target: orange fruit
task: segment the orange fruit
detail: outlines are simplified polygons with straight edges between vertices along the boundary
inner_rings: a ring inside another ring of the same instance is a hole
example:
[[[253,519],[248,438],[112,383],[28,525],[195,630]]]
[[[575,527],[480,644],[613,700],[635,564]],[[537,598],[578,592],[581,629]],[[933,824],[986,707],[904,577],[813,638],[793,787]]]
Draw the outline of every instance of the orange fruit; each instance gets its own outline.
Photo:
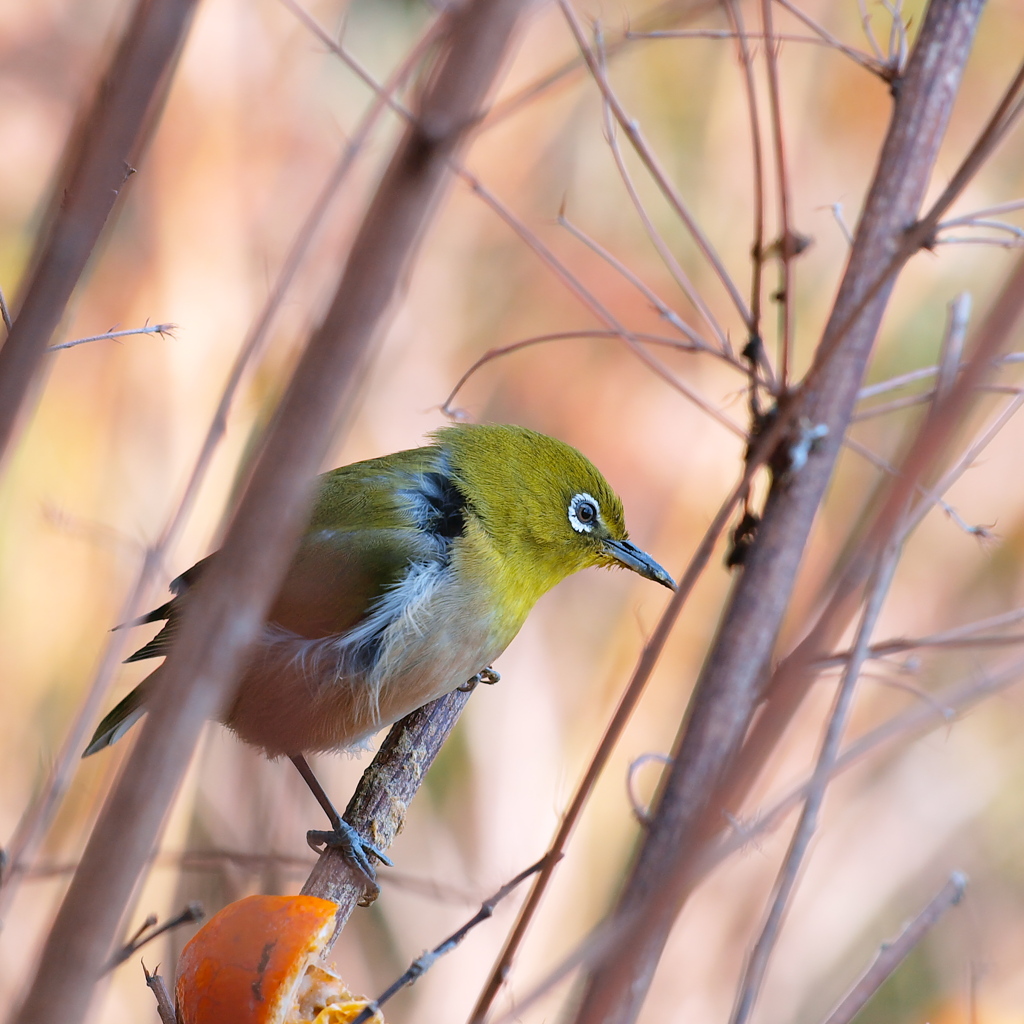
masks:
[[[179,960],[176,985],[176,999],[180,1024],[349,1024],[369,1002],[351,995],[339,977],[320,963],[318,957],[333,933],[336,904],[316,897],[257,895],[230,904],[210,919],[184,948]]]

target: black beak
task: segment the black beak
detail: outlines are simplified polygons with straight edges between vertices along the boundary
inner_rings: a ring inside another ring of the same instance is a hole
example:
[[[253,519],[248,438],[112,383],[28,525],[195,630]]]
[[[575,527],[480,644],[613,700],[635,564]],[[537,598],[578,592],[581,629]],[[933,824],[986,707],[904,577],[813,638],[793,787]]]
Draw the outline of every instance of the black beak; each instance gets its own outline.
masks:
[[[605,551],[620,564],[646,578],[661,584],[672,590],[676,590],[676,585],[669,573],[656,562],[646,553],[627,540],[608,539],[604,541]]]

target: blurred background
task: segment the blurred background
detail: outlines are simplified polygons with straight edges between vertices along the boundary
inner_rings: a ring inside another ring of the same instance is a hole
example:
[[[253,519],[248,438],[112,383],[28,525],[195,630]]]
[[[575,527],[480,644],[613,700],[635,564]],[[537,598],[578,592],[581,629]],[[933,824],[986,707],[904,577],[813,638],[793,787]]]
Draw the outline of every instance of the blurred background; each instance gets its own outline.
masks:
[[[372,94],[280,0],[208,0],[201,5],[156,135],[54,341],[170,321],[174,333],[103,340],[52,354],[32,415],[0,482],[0,842],[6,843],[45,777],[87,690],[144,557],[176,508],[243,337],[264,304],[299,226],[372,101]],[[987,677],[1017,657],[1012,646],[916,650],[870,667],[860,684],[853,737],[928,699],[938,706],[931,733],[885,746],[835,782],[757,1013],[758,1021],[816,1021],[954,868],[971,876],[968,898],[927,937],[864,1013],[863,1021],[1019,1021],[1024,999],[1024,693],[1011,685],[956,722],[930,694]],[[354,990],[373,995],[472,913],[479,901],[542,854],[668,594],[629,573],[580,573],[546,596],[499,664],[501,685],[479,691],[412,809],[379,900],[344,932],[333,958]],[[747,416],[744,375],[723,359],[661,347],[648,350],[721,416],[711,416],[614,338],[578,337],[532,346],[483,365],[451,402],[467,420],[521,423],[579,446],[622,494],[633,539],[678,576],[741,470]],[[579,68],[510,108],[505,102],[579,53],[557,6],[537,5],[467,167],[622,325],[679,341],[651,294],[694,330],[708,332],[649,241],[615,164],[594,81]],[[487,350],[545,334],[602,330],[596,316],[477,193],[454,181],[329,466],[414,446],[447,419],[440,409],[462,374]],[[608,58],[612,83],[745,296],[749,293],[753,208],[750,133],[743,78],[725,16],[710,5],[580,0],[579,16],[600,23],[608,45],[647,25],[714,31],[705,37],[630,39]],[[314,861],[303,840],[321,814],[288,763],[269,763],[211,724],[131,918],[167,917],[195,898],[210,912],[249,892],[297,892]],[[892,104],[886,85],[831,47],[795,39],[780,45],[783,114],[795,227],[814,242],[796,265],[794,376],[808,367],[847,255],[841,220],[854,227]],[[130,11],[126,0],[43,0],[0,7],[0,288],[14,299],[66,137]],[[639,833],[625,779],[635,757],[669,750],[730,583],[722,549],[703,576],[574,840],[499,1004],[511,1008],[584,937],[612,900]],[[933,511],[908,545],[876,639],[932,635],[1021,607],[1024,548],[1024,421],[1012,420],[946,497],[956,516]],[[363,146],[239,392],[201,495],[147,600],[162,603],[167,582],[214,547],[237,475],[332,287],[368,196],[401,126],[386,114]],[[786,841],[786,831],[758,835],[706,880],[676,927],[647,1005],[645,1020],[723,1020]],[[978,321],[1018,256],[1007,246],[956,243],[917,256],[902,276],[884,323],[870,377],[875,384],[934,364],[951,299],[969,291]],[[99,805],[132,739],[82,764],[33,868],[8,910],[0,932],[0,1008],[15,1004]],[[939,192],[1021,61],[1024,9],[1017,0],[991,0],[932,184]],[[415,0],[310,0],[304,8],[381,81],[392,73],[436,15]],[[517,896],[391,1007],[389,1021],[464,1020],[513,920]],[[811,540],[782,650],[805,631],[821,585],[863,516],[881,470],[846,451]],[[745,341],[742,323],[722,286],[630,151],[623,154],[648,216],[736,347]],[[806,776],[837,675],[826,672],[748,805],[751,817]],[[1024,197],[1024,137],[1018,129],[955,207],[960,214]],[[112,974],[98,1018],[113,1024],[157,1019],[136,958]],[[851,433],[885,460],[896,458],[927,406],[917,404],[864,419]],[[801,7],[849,46],[870,53],[855,0],[809,0]],[[1020,372],[1007,364],[959,444],[965,447],[1015,398]],[[320,778],[343,804],[370,757],[319,757]],[[521,1015],[525,1021],[551,1020],[569,990],[566,982]],[[169,975],[185,928],[143,951]],[[108,708],[149,670],[132,664],[119,672]],[[1019,230],[950,232],[1019,242],[1024,215],[1001,215]],[[635,796],[649,798],[659,771],[653,760],[635,774]],[[865,8],[884,49],[891,31],[886,6]],[[809,38],[809,30],[777,7],[777,31]],[[929,380],[867,402],[865,408],[927,388]],[[774,359],[775,306],[768,305],[766,345]],[[912,39],[923,3],[903,8]],[[758,94],[767,133],[763,65]],[[756,5],[741,7],[753,32]]]

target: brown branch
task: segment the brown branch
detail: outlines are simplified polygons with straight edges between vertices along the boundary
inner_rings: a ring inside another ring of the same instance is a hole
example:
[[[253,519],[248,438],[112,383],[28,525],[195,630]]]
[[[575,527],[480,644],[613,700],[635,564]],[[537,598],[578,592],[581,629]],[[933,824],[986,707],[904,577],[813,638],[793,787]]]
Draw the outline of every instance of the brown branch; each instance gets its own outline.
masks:
[[[384,851],[390,846],[404,822],[407,809],[441,747],[455,725],[470,696],[470,691],[458,689],[413,712],[394,725],[369,766],[365,770],[343,817],[364,837]],[[356,905],[367,905],[376,898],[377,892],[367,893],[367,879],[351,867],[339,850],[328,848],[322,853],[302,889],[304,894],[331,900],[339,905],[334,936],[326,948],[330,949]]]
[[[783,392],[789,385],[793,329],[794,295],[796,287],[793,261],[807,245],[807,241],[793,230],[791,220],[791,190],[783,134],[777,48],[772,17],[772,0],[761,0],[761,12],[763,28],[767,41],[765,55],[768,77],[773,151],[775,160],[778,198],[779,237],[774,247],[779,261],[781,281],[777,292],[780,296],[780,315],[778,376]]]
[[[147,986],[153,991],[157,1006],[158,1015],[162,1024],[177,1024],[177,1017],[173,1001],[162,976],[158,972],[150,973],[143,963],[143,969]]]
[[[687,877],[700,844],[699,823],[710,811],[709,802],[738,750],[754,712],[815,513],[829,481],[893,281],[875,285],[877,267],[887,265],[901,249],[906,227],[915,221],[954,100],[982,1],[932,0],[894,107],[892,120],[836,302],[819,347],[822,355],[812,386],[803,390],[794,404],[809,424],[829,430],[801,470],[773,486],[757,536],[736,584],[681,729],[675,754],[642,846],[613,912],[619,939],[613,954],[605,955],[590,970],[575,1020],[580,1024],[626,1024],[637,1017],[672,924],[687,895]]]
[[[872,560],[871,553],[888,533],[890,521],[904,498],[890,487],[889,495],[878,502],[882,507],[860,543],[858,557],[847,557],[831,589],[820,615],[808,634],[778,666],[766,691],[766,702],[745,741],[742,757],[738,757],[726,788],[726,804],[736,806],[750,787],[816,677],[816,664],[837,644],[851,617]],[[943,416],[931,416],[899,468],[900,488],[918,487],[925,468],[932,465],[968,409],[985,377],[990,373],[1000,348],[1006,344],[1014,325],[1024,313],[1024,258],[1011,273],[975,337],[970,359],[961,369],[943,404]],[[976,458],[1019,404],[1015,400],[974,445],[935,492],[939,493]],[[908,520],[913,528],[932,505],[930,487]]]
[[[697,247],[719,280],[746,327],[751,330],[752,321],[751,314],[719,255],[697,222],[643,136],[635,119],[630,117],[618,99],[604,75],[598,55],[589,45],[580,22],[568,0],[558,0],[559,5],[593,78],[620,127],[665,199],[685,226]]]
[[[750,132],[753,179],[754,219],[751,253],[752,266],[751,270],[750,317],[748,332],[752,338],[761,337],[762,305],[762,283],[764,263],[765,201],[764,163],[760,121],[754,75],[754,64],[740,7],[736,0],[729,0],[723,6],[737,44],[738,53],[743,72]],[[783,388],[787,380],[783,374],[781,379]]]
[[[946,883],[921,912],[904,929],[896,939],[883,945],[873,963],[835,1009],[829,1015],[824,1024],[849,1024],[906,957],[940,919],[946,911],[960,902],[966,889],[968,879],[959,872],[954,872]]]
[[[196,587],[162,672],[162,684],[123,772],[104,807],[50,933],[28,997],[15,1019],[20,1024],[52,1024],[77,1017],[87,1005],[127,904],[160,833],[160,827],[194,750],[202,724],[223,706],[285,569],[305,518],[310,483],[363,374],[369,347],[406,274],[447,177],[448,161],[474,122],[511,42],[522,7],[520,0],[478,0],[454,10],[415,124],[407,129],[367,211],[326,318],[314,333],[292,379],[231,524],[216,564]]]
[[[40,233],[27,278],[6,340],[0,352],[0,459],[7,453],[51,338],[129,177],[136,171],[157,120],[198,0],[138,0],[122,39],[88,106],[84,109],[69,140],[51,198],[45,226]]]
[[[416,959],[404,973],[379,996],[365,1007],[351,1024],[368,1024],[374,1014],[380,1011],[381,1007],[402,989],[413,984],[431,968],[437,960],[454,950],[472,929],[492,917],[496,906],[529,877],[538,872],[544,865],[543,859],[521,872],[482,903],[476,914],[439,944]]]

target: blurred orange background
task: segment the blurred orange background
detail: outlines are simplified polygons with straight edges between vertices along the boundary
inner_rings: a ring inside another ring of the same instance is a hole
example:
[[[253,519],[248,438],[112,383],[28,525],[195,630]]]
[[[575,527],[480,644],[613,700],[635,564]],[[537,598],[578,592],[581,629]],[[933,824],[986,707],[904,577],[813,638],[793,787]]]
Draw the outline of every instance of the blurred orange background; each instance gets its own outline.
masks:
[[[209,0],[200,7],[159,128],[54,342],[148,323],[176,323],[174,334],[98,341],[52,355],[29,422],[0,483],[0,841],[7,842],[61,745],[143,559],[177,504],[242,339],[263,305],[294,234],[373,96],[278,0]],[[891,745],[835,782],[755,1019],[766,1022],[819,1020],[897,928],[958,868],[970,875],[969,897],[926,938],[862,1020],[1017,1021],[1024,1002],[1024,704],[1017,686],[919,740]],[[668,595],[631,575],[586,573],[549,593],[499,664],[501,684],[477,693],[399,837],[381,899],[344,932],[333,957],[352,988],[373,995],[474,911],[478,902],[542,854]],[[620,340],[575,338],[529,348],[483,366],[453,402],[470,420],[526,424],[579,446],[622,494],[633,539],[678,576],[741,469],[743,440],[643,365]],[[464,182],[454,181],[385,333],[348,432],[335,443],[331,466],[412,446],[446,421],[440,407],[462,373],[488,349],[546,333],[602,329],[594,315]],[[595,83],[580,69],[481,130],[465,160],[470,169],[628,329],[678,337],[634,283],[580,241],[558,215],[610,252],[696,331],[707,331],[650,245],[613,162]],[[196,897],[210,910],[252,891],[297,892],[313,860],[303,836],[321,817],[291,766],[262,759],[210,725],[128,928],[152,911],[165,918]],[[610,78],[745,296],[749,292],[752,198],[749,123],[740,64],[727,38],[632,40],[610,59]],[[794,373],[807,369],[848,251],[833,205],[853,228],[892,105],[885,85],[829,47],[792,40],[779,50],[794,225],[814,243],[796,265]],[[14,300],[64,140],[128,14],[124,0],[51,0],[0,6],[0,287]],[[632,759],[669,749],[730,583],[721,550],[698,586],[559,872],[499,1005],[510,1007],[577,945],[610,904],[639,833],[625,787]],[[992,528],[982,540],[936,510],[909,543],[876,638],[928,635],[1021,606],[1024,547],[1024,424],[1014,419],[946,497],[963,522]],[[368,195],[401,127],[389,114],[363,149],[241,390],[199,500],[148,599],[158,604],[170,579],[212,550],[240,466],[330,292]],[[704,884],[677,925],[644,1013],[650,1021],[724,1020],[786,840],[785,831],[757,837]],[[1005,247],[953,244],[917,256],[899,282],[877,345],[873,382],[934,364],[950,299],[969,291],[977,323],[1017,256]],[[13,1007],[102,797],[132,740],[82,764],[55,826],[0,931],[0,1008]],[[985,15],[932,185],[938,194],[1022,59],[1024,8],[1015,0],[993,0]],[[1016,656],[1006,648],[926,651],[870,667],[859,687],[855,736],[950,684],[983,676]],[[383,81],[434,17],[428,6],[407,0],[314,0],[305,8]],[[516,896],[391,1007],[389,1021],[464,1020],[513,919]],[[831,564],[864,515],[879,469],[845,452],[814,533],[782,645],[800,638]],[[649,215],[737,348],[746,339],[727,295],[631,152],[625,156]],[[578,53],[557,6],[536,5],[497,99],[508,98]],[[826,673],[747,809],[752,815],[807,774],[836,673]],[[744,377],[719,359],[656,348],[656,357],[742,431],[747,427]],[[1024,137],[1018,128],[954,208],[957,215],[1024,196]],[[113,973],[95,1018],[114,1024],[157,1019],[136,958]],[[860,422],[852,436],[885,458],[895,459],[925,405]],[[811,0],[802,7],[846,43],[867,50],[856,3]],[[644,20],[650,4],[606,1],[577,6],[611,40]],[[343,803],[369,756],[319,758],[326,788]],[[522,1014],[524,1021],[551,1020],[569,990],[565,982]],[[170,975],[185,929],[142,953]],[[979,403],[975,432],[1014,396],[1002,392]],[[121,670],[107,707],[149,670],[133,664]],[[777,8],[777,30],[807,36],[809,31]],[[723,31],[723,14],[675,23]],[[871,4],[872,24],[887,43],[887,11]],[[775,304],[766,304],[766,341],[774,358]],[[642,797],[654,790],[656,766],[636,775]],[[1016,388],[1020,375],[1013,364],[999,370],[999,384]],[[767,140],[767,94],[759,67],[759,101]],[[923,4],[906,5],[912,38]]]

